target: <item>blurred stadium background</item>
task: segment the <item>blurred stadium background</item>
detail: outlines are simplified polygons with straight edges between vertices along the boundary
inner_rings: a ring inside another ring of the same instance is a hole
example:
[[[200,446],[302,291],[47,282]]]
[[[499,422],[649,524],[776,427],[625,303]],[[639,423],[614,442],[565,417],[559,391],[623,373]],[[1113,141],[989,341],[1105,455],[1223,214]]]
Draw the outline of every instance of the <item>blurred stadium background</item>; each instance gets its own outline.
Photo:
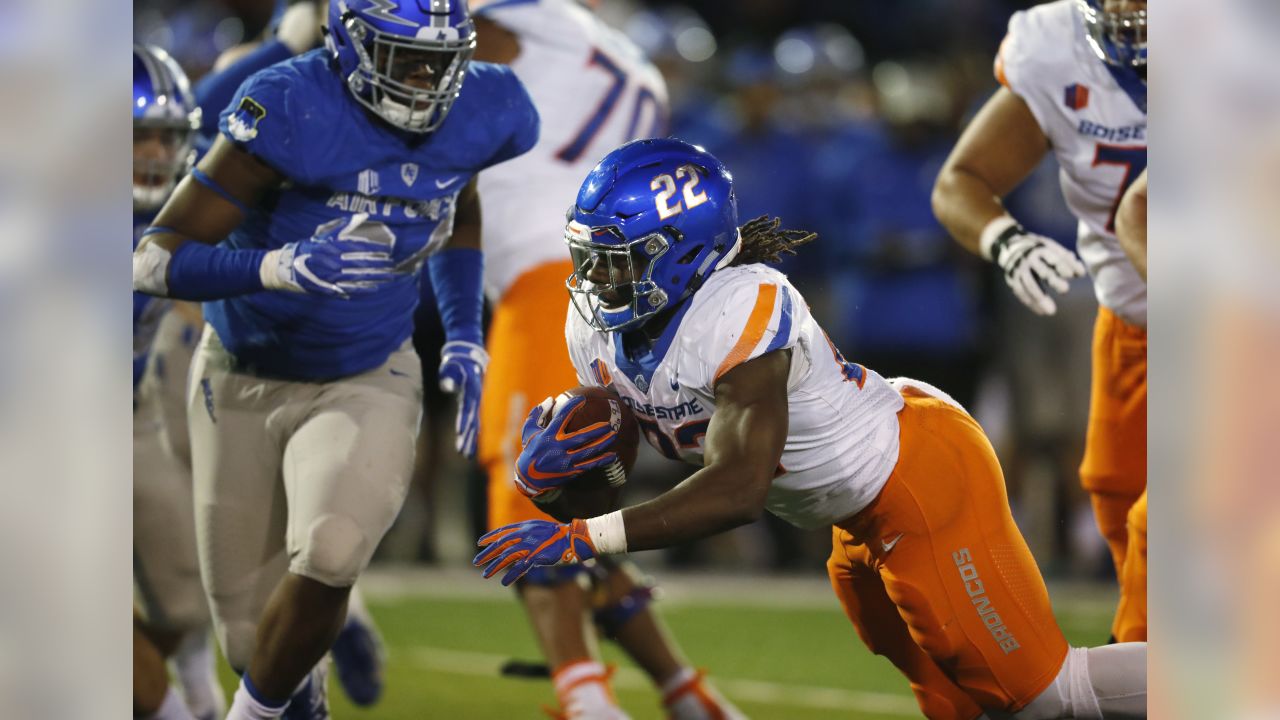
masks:
[[[996,89],[990,66],[1010,13],[1034,2],[1007,0],[739,0],[692,0],[686,4],[603,0],[597,10],[646,49],[665,74],[672,96],[671,135],[706,146],[733,171],[743,219],[770,212],[788,225],[818,231],[820,240],[783,265],[845,355],[890,376],[908,375],[943,387],[976,414],[1001,455],[1015,516],[1051,585],[1058,613],[1074,645],[1105,642],[1114,598],[1111,565],[1077,478],[1088,405],[1089,344],[1095,305],[1088,283],[1077,282],[1053,318],[1036,318],[1003,289],[997,270],[960,250],[933,218],[928,197],[937,171],[968,117]],[[664,614],[695,663],[710,670],[721,688],[755,718],[890,718],[918,716],[904,682],[888,664],[864,651],[824,579],[829,532],[804,532],[768,518],[705,542],[635,558],[665,588]],[[364,587],[392,651],[388,698],[373,711],[355,712],[334,697],[339,717],[481,717],[528,717],[553,699],[547,683],[508,679],[495,686],[499,666],[508,658],[536,659],[536,647],[519,609],[496,582],[484,584],[468,566],[484,515],[483,476],[452,454],[452,411],[441,396],[428,396],[417,482]],[[223,53],[268,32],[277,6],[270,0],[136,0],[133,37],[169,49],[195,80],[210,71]],[[1055,163],[1050,158],[1007,203],[1025,225],[1073,247],[1075,224],[1059,195]],[[644,448],[623,502],[636,502],[670,487],[688,472]],[[624,665],[616,679],[621,701],[639,718],[658,717],[654,692],[608,648],[605,656]],[[424,317],[421,345],[430,346],[431,317]]]

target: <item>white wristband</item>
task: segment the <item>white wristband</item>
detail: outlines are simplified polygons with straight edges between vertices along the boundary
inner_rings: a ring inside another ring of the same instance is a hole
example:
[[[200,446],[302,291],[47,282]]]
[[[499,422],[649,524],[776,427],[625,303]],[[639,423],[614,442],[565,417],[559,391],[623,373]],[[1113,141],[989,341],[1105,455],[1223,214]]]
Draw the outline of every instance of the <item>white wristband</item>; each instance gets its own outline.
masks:
[[[979,240],[980,255],[989,261],[997,261],[992,255],[992,247],[1001,234],[1011,227],[1017,225],[1017,221],[1007,214],[1003,214],[990,221],[981,232]]]
[[[624,524],[621,509],[607,514],[585,520],[588,534],[599,555],[627,553],[627,543]]]
[[[132,273],[134,290],[152,295],[168,297],[167,281],[167,274],[172,255],[169,251],[155,243],[144,239],[132,256]]]
[[[295,289],[282,279],[279,270],[282,255],[286,251],[282,248],[270,251],[264,256],[259,269],[260,279],[265,290],[291,290]]]

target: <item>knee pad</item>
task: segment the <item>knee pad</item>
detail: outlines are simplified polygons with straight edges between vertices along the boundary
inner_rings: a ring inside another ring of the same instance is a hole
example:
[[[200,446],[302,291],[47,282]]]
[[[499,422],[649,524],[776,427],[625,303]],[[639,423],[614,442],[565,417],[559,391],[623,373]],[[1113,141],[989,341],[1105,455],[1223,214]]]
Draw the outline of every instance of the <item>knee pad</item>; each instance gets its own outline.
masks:
[[[325,514],[315,519],[308,528],[303,546],[294,552],[290,562],[290,572],[336,588],[352,586],[371,558],[373,549],[361,527],[349,516],[334,514]]]
[[[593,602],[593,620],[605,638],[614,639],[630,619],[648,607],[655,597],[656,588],[651,578],[643,575],[634,564],[611,561],[597,564],[593,571],[593,579],[596,584],[596,596]],[[625,580],[620,584],[624,589],[619,595],[613,587],[612,579],[620,576]]]
[[[570,564],[572,565],[548,566],[536,566],[532,568],[521,578],[520,583],[543,587],[556,586],[564,583],[576,581],[588,571],[582,564]]]

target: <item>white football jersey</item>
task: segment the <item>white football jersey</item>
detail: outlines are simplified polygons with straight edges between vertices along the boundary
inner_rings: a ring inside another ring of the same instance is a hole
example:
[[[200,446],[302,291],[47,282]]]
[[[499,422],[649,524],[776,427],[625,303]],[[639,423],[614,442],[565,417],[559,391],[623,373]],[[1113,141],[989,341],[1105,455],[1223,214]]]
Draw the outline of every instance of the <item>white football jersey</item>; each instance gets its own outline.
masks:
[[[667,120],[667,88],[659,72],[632,41],[573,0],[543,0],[508,2],[500,0],[475,11],[517,35],[521,52],[510,65],[531,96],[541,118],[540,138],[532,151],[480,173],[478,184],[482,208],[482,245],[485,252],[486,292],[496,301],[522,273],[545,262],[569,260],[564,240],[565,212],[574,201],[584,177],[606,153],[630,140],[663,135]]]
[[[1124,90],[1105,65],[1091,50],[1074,0],[1059,0],[1013,14],[996,62],[996,74],[1001,83],[1024,100],[1049,139],[1060,166],[1060,181],[1066,203],[1080,221],[1077,248],[1094,281],[1098,301],[1132,324],[1146,326],[1146,286],[1125,255],[1114,235],[1114,214],[1124,191],[1146,166],[1146,114]]]
[[[703,439],[715,409],[714,383],[721,375],[741,363],[774,350],[789,348],[792,352],[788,388],[788,433],[781,461],[767,499],[767,510],[801,528],[816,528],[848,518],[874,500],[896,465],[899,447],[898,411],[904,406],[901,396],[878,373],[844,360],[811,315],[808,306],[782,273],[757,263],[717,270],[684,306],[647,358],[632,359],[619,349],[620,335],[594,331],[571,305],[565,331],[570,355],[582,384],[612,387],[635,413],[647,441],[666,456],[701,466],[703,459]]]

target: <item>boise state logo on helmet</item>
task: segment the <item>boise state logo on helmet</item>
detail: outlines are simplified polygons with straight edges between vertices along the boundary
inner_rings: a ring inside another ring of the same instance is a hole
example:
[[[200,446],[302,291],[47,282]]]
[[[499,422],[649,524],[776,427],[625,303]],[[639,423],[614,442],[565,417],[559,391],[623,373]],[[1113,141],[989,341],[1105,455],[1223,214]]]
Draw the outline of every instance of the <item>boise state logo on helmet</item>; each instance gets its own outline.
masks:
[[[475,45],[475,30],[465,0],[331,0],[326,45],[335,60],[339,71],[356,100],[391,125],[410,132],[427,133],[439,128],[459,95]]]
[[[713,272],[729,263],[740,249],[736,204],[730,172],[712,155],[699,147],[671,138],[632,141],[612,151],[588,174],[569,213],[566,237],[576,269],[566,283],[575,307],[587,323],[598,331],[616,331],[640,326],[647,318],[681,302],[695,292]]]

